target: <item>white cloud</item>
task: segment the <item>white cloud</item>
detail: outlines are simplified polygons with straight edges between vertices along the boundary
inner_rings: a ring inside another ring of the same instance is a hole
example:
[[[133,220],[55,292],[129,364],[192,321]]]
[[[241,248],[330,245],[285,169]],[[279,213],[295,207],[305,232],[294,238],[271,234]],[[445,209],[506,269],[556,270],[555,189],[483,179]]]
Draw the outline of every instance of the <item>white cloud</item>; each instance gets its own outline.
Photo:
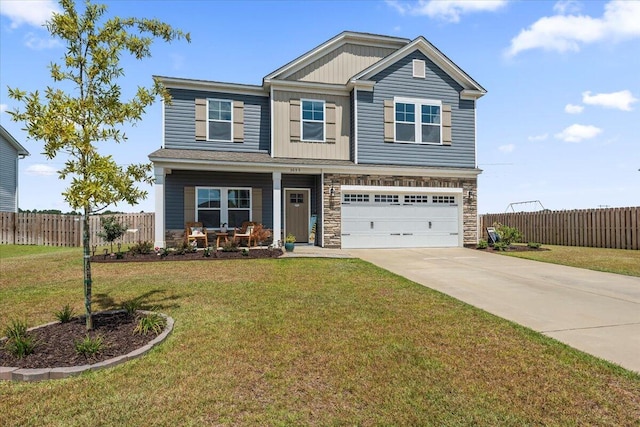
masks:
[[[636,99],[629,90],[624,90],[618,92],[608,93],[604,93],[592,95],[590,91],[583,92],[583,103],[590,105],[595,105],[607,108],[612,108],[630,112],[632,109],[631,104],[639,101]]]
[[[23,24],[34,26],[42,26],[49,19],[54,12],[61,12],[57,2],[50,0],[32,0],[30,1],[2,1],[2,7],[0,10],[0,14],[7,16],[11,22],[10,26],[13,30]]]
[[[584,110],[584,106],[579,105],[567,104],[564,109],[565,112],[569,114],[579,114]]]
[[[575,0],[562,0],[553,5],[553,10],[558,13],[562,15],[571,13],[575,14],[580,12],[582,8],[580,3]]]
[[[602,41],[609,41],[613,42],[640,37],[640,2],[636,1],[613,0],[606,4],[603,16],[599,18],[595,18],[585,15],[567,15],[561,14],[569,10],[575,14],[575,10],[564,6],[556,7],[556,11],[562,13],[553,16],[540,18],[527,29],[522,30],[512,41],[505,55],[512,57],[525,50],[540,48],[544,50],[561,52],[574,51],[579,51],[582,45]]]
[[[56,170],[52,167],[44,164],[35,164],[30,166],[25,170],[26,174],[36,176],[52,176],[56,174]]]
[[[400,14],[425,15],[431,18],[441,19],[450,22],[459,22],[461,15],[465,14],[478,12],[495,11],[501,8],[507,4],[507,0],[477,0],[473,1],[463,0],[451,0],[447,1],[435,0],[420,0],[417,2],[401,2],[397,0],[386,0],[387,4],[396,9]]]
[[[602,129],[591,125],[586,125],[574,124],[564,129],[562,132],[556,134],[554,138],[560,139],[566,142],[579,142],[583,140],[593,138],[602,133]]]
[[[544,133],[546,134],[537,135],[528,137],[528,140],[532,142],[543,141],[547,139],[548,137],[548,133]]]
[[[52,48],[56,47],[61,46],[60,40],[49,38],[43,38],[39,37],[32,33],[25,34],[25,45],[31,49],[35,50],[39,50]]]
[[[515,145],[513,144],[507,144],[498,147],[499,151],[506,153],[509,153],[514,151],[515,149]]]

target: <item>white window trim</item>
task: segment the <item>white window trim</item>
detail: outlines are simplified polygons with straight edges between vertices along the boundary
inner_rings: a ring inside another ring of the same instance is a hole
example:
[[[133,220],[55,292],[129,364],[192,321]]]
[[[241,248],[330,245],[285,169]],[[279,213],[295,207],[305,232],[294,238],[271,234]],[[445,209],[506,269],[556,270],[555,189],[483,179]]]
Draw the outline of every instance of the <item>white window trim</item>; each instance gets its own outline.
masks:
[[[234,142],[233,127],[234,119],[234,105],[233,100],[228,99],[212,98],[207,98],[207,102],[206,109],[207,107],[206,116],[207,120],[206,121],[207,124],[206,129],[206,135],[207,141],[224,142]],[[217,120],[209,118],[209,101],[229,102],[231,105],[231,118],[229,122],[230,124],[230,140],[221,140],[211,139],[209,135],[209,124],[211,121],[218,122],[226,123],[226,120]],[[206,188],[212,188],[211,186]]]
[[[305,98],[300,100],[300,140],[307,142],[326,142],[326,101],[319,99],[311,99]],[[322,102],[323,108],[323,121],[322,119],[323,127],[323,139],[321,140],[304,139],[304,133],[303,126],[304,122],[312,122],[317,123],[321,121],[315,120],[307,120],[303,119],[303,106],[304,102]]]
[[[394,119],[394,124],[393,128],[394,132],[394,142],[404,144],[431,145],[443,145],[442,108],[442,100],[425,99],[398,97],[394,97],[393,111]],[[414,123],[415,135],[415,141],[398,141],[396,133],[397,123],[411,123],[409,122],[400,122],[396,121],[396,105],[397,103],[414,104],[415,108],[415,119]],[[422,105],[435,106],[440,106],[440,122],[439,126],[440,130],[440,141],[436,143],[430,142],[422,142]]]
[[[228,200],[228,190],[249,190],[249,208],[242,208],[237,210],[249,210],[249,221],[252,221],[253,206],[253,200],[252,187],[229,187],[207,186],[195,186],[195,217],[196,221],[199,221],[198,215],[200,208],[198,206],[198,191],[202,189],[207,190],[220,190],[220,224],[224,223],[228,225],[229,221],[228,211],[229,213]],[[220,230],[220,226],[216,227],[211,227],[207,230]],[[217,210],[213,208],[201,208],[207,210]]]

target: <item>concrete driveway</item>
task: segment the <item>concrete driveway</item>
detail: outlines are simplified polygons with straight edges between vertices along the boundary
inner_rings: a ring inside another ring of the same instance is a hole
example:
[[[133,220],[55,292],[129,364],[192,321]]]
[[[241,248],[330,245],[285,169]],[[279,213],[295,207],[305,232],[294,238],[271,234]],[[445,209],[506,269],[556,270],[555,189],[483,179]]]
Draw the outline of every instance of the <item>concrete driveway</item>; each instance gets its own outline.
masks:
[[[349,250],[350,254],[421,284],[449,295],[501,317],[531,328],[585,352],[613,362],[633,371],[640,372],[640,278],[593,271],[526,260],[461,248],[440,249],[399,249]]]

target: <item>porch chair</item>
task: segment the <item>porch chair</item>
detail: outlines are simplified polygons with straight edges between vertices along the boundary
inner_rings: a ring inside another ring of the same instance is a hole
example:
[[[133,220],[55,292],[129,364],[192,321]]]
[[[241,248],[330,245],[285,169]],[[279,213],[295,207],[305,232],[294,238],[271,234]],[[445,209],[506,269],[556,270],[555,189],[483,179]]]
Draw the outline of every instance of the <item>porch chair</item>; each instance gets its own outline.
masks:
[[[247,246],[251,248],[252,239],[254,239],[253,232],[254,226],[255,228],[256,223],[251,221],[246,221],[242,223],[241,228],[235,230],[233,240],[239,244],[240,244],[242,240],[247,240]]]
[[[202,222],[187,222],[185,229],[185,234],[188,245],[193,241],[197,242],[200,240],[204,242],[204,248],[208,247],[208,243],[207,230],[203,226]]]

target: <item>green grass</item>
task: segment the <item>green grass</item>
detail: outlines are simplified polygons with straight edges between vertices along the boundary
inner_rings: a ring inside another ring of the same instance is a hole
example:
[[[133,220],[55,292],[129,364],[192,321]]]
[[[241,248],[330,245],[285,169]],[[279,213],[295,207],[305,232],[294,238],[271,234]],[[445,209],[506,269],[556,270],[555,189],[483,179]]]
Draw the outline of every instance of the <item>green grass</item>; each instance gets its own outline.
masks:
[[[636,250],[608,249],[598,248],[543,245],[542,248],[551,249],[547,251],[511,252],[497,252],[501,254],[539,261],[571,266],[575,267],[640,277],[640,251]]]
[[[0,383],[0,425],[81,426],[97,422],[103,425],[586,425],[636,425],[640,416],[640,376],[585,354],[535,332],[503,320],[359,260],[291,259],[104,264],[93,264],[95,310],[117,307],[124,301],[140,298],[146,306],[155,307],[176,319],[174,331],[165,342],[143,357],[104,371],[91,372],[75,378],[42,383]],[[29,257],[3,258],[0,282],[0,331],[11,317],[25,318],[32,326],[53,320],[53,310],[68,303],[82,313],[82,258],[74,252],[56,252],[39,256],[36,266]]]

